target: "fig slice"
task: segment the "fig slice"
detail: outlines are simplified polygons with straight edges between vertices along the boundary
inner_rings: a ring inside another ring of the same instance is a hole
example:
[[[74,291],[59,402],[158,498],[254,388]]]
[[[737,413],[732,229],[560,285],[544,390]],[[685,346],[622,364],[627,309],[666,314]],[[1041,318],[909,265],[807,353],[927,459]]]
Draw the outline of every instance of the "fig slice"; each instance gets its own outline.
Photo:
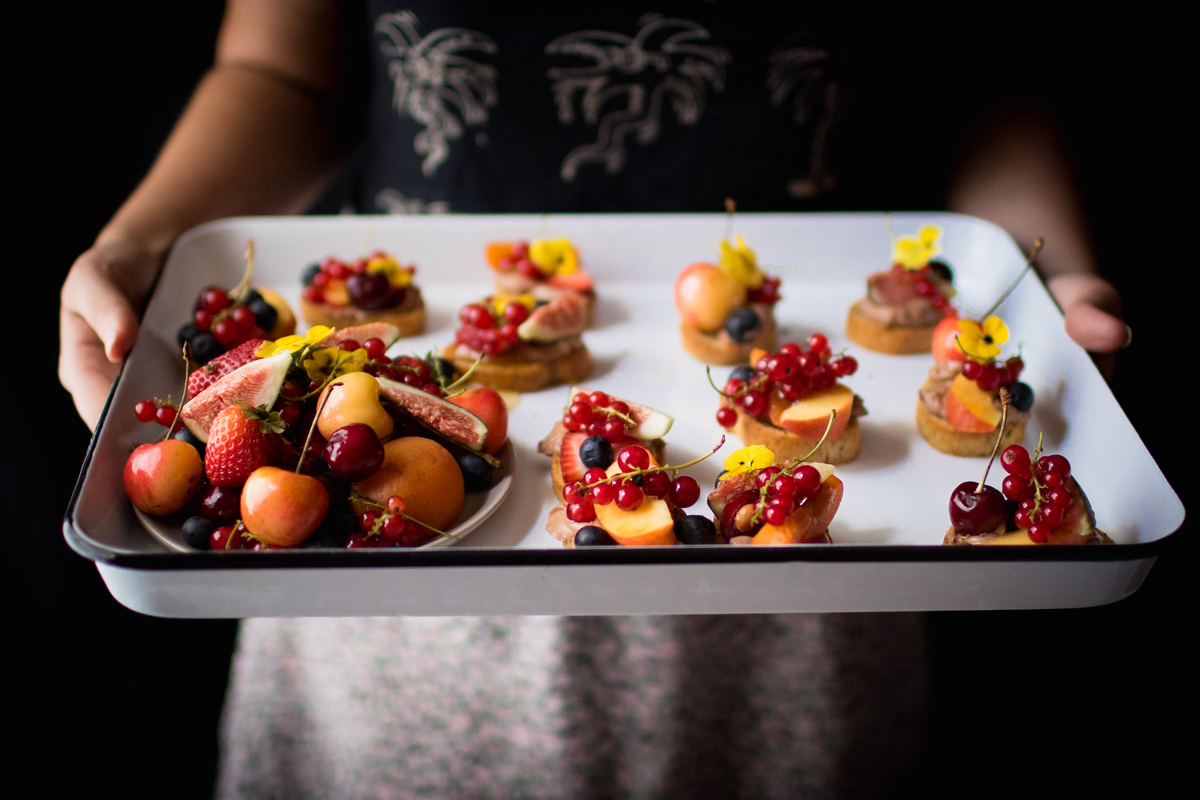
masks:
[[[378,381],[381,393],[398,407],[410,414],[421,423],[456,443],[473,451],[481,451],[487,436],[487,426],[479,417],[466,409],[434,395],[403,383],[380,377]]]
[[[572,293],[559,296],[546,304],[533,309],[528,318],[518,327],[517,334],[520,339],[527,342],[550,343],[582,333],[587,328],[587,301],[582,296]]]
[[[207,442],[209,430],[215,417],[224,409],[238,401],[255,408],[262,405],[271,408],[275,403],[292,362],[292,352],[283,352],[270,357],[252,361],[223,376],[185,404],[179,414],[187,428],[201,441]]]

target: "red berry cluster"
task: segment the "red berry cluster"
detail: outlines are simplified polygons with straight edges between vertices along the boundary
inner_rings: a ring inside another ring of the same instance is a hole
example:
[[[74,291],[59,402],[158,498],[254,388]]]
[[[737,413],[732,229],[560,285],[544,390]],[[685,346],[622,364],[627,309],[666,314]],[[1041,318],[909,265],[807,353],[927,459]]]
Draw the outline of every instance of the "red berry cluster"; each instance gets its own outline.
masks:
[[[175,422],[179,409],[169,401],[156,400],[143,400],[135,403],[135,416],[139,421],[144,423],[154,421],[164,427],[169,427]]]
[[[592,393],[576,392],[563,416],[562,423],[567,430],[603,436],[611,443],[616,444],[622,441],[630,430],[634,429],[636,425],[630,416],[630,408],[624,401],[613,399],[603,392],[597,391]]]
[[[1003,362],[992,360],[985,361],[969,360],[962,365],[962,373],[968,379],[976,382],[981,389],[988,390],[1009,386],[1017,381],[1024,366],[1023,360],[1018,356],[1014,356]]]
[[[199,332],[211,332],[215,339],[228,350],[238,346],[249,340],[265,338],[266,332],[257,324],[255,312],[246,305],[235,303],[225,291],[217,287],[209,287],[200,293],[194,308],[193,321]]]
[[[813,392],[831,388],[839,378],[854,374],[859,363],[852,356],[832,355],[827,337],[817,332],[807,339],[808,351],[795,343],[784,344],[779,352],[764,355],[753,365],[754,375],[749,381],[733,376],[721,392],[753,418],[763,418],[770,408],[773,394],[790,404]],[[717,412],[717,421],[725,428],[732,428],[738,419],[735,409],[729,406],[723,406]]]
[[[440,397],[445,396],[445,393],[434,377],[432,368],[429,362],[413,356],[402,356],[392,359],[386,355],[386,345],[380,338],[369,338],[361,345],[367,352],[368,362],[364,369],[368,374],[397,381]],[[339,344],[339,348],[352,351],[358,349],[360,345],[352,340],[348,340]]]
[[[302,278],[304,286],[302,293],[304,299],[314,303],[327,302],[327,289],[335,285],[344,285],[351,303],[363,309],[370,310],[397,305],[403,298],[406,290],[392,286],[386,274],[381,272],[367,272],[371,259],[388,257],[383,251],[377,251],[368,257],[351,262],[344,262],[332,257],[327,258],[318,265],[312,265]],[[410,267],[404,267],[411,275],[414,270]]]
[[[1019,527],[1028,531],[1029,538],[1036,543],[1044,543],[1062,523],[1073,502],[1072,494],[1065,484],[1071,473],[1069,461],[1061,455],[1042,456],[1032,462],[1028,451],[1020,445],[1011,445],[1002,452],[1000,462],[1008,474],[1002,482],[1002,490],[1008,501],[1020,503],[1013,520]]]
[[[696,480],[688,476],[679,476],[673,482],[664,467],[651,469],[649,452],[643,446],[633,445],[622,449],[616,457],[621,473],[610,478],[605,470],[598,468],[589,469],[585,474],[582,482],[574,482],[564,487],[564,499],[567,504],[567,516],[572,522],[585,523],[596,520],[595,505],[607,505],[614,502],[621,509],[631,511],[637,509],[648,495],[654,497],[667,497],[671,503],[681,508],[691,507],[700,497],[700,488]],[[641,486],[633,480],[640,476]]]
[[[349,536],[346,545],[347,549],[393,547],[417,547],[435,538],[437,534],[421,525],[403,516],[406,505],[405,499],[397,494],[388,498],[384,508],[378,511],[366,511],[359,515],[359,531]]]
[[[521,342],[517,334],[518,327],[529,318],[531,312],[528,307],[520,303],[510,303],[505,309],[503,314],[496,314],[485,304],[471,304],[464,307],[459,314],[461,326],[456,333],[456,342],[466,345],[476,351],[492,355],[498,355],[519,347]]]
[[[779,277],[769,275],[764,278],[762,285],[756,289],[749,289],[747,292],[747,301],[750,303],[760,303],[775,304],[782,298],[779,292],[781,281]]]
[[[957,316],[957,312],[946,297],[939,291],[934,281],[933,271],[927,266],[914,270],[909,270],[897,263],[893,265],[893,271],[904,275],[915,282],[915,290],[922,296],[930,300],[934,307],[940,310],[947,316]]]
[[[795,463],[783,468],[772,466],[760,470],[755,477],[756,492],[746,492],[734,498],[727,504],[722,516],[722,529],[734,535],[747,535],[764,522],[774,525],[782,525],[791,514],[809,498],[816,494],[822,482],[820,471],[808,464]],[[739,513],[749,514],[749,525],[736,526],[736,519]],[[742,511],[748,507],[750,511]]]
[[[511,255],[501,259],[498,264],[498,269],[502,271],[516,271],[525,277],[534,280],[544,280],[546,276],[538,268],[529,258],[529,247],[527,242],[520,241],[513,244]]]
[[[240,520],[233,525],[222,526],[214,529],[210,535],[210,548],[215,551],[228,550],[247,550],[260,551],[269,547],[252,535]]]

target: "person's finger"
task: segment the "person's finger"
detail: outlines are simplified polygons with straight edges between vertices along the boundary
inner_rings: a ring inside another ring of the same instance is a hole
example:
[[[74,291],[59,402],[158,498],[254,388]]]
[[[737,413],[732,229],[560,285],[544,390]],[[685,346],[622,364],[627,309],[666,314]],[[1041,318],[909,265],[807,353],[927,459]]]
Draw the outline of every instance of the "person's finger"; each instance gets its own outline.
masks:
[[[129,300],[117,285],[93,265],[76,265],[63,288],[62,301],[64,308],[74,313],[94,331],[104,346],[104,355],[110,363],[119,363],[131,348],[138,330],[138,320]]]
[[[1128,345],[1132,337],[1131,329],[1120,319],[1086,302],[1080,302],[1065,310],[1065,327],[1068,334],[1073,340],[1089,351],[1097,353],[1112,353]]]
[[[61,348],[59,362],[59,378],[65,388],[71,393],[78,412],[88,426],[94,431],[120,367],[105,357],[105,347],[92,328],[82,317],[64,308],[60,314],[60,326]]]

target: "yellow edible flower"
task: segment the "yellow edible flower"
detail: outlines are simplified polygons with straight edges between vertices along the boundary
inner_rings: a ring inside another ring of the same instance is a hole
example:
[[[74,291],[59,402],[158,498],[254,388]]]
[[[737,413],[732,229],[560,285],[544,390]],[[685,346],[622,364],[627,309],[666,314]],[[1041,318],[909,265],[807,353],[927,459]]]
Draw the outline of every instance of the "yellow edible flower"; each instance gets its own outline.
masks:
[[[327,347],[312,351],[309,358],[305,359],[302,364],[310,379],[314,381],[323,381],[328,377],[334,377],[353,372],[364,371],[368,358],[366,348],[360,348],[352,352],[339,349],[335,347]]]
[[[368,273],[384,273],[393,287],[402,288],[411,285],[413,269],[401,266],[395,257],[387,255],[376,255],[368,261],[366,269]]]
[[[1000,345],[1008,340],[1009,332],[1004,321],[995,316],[989,316],[981,324],[973,320],[960,319],[957,324],[959,332],[957,339],[959,346],[966,355],[976,360],[985,361],[993,358],[1001,353]]]
[[[917,236],[905,235],[898,237],[894,244],[894,261],[909,270],[916,270],[927,266],[930,261],[941,252],[939,241],[943,229],[934,225],[926,225],[921,228]]]
[[[504,315],[509,305],[516,304],[523,305],[532,310],[536,305],[536,299],[530,294],[526,293],[521,295],[503,294],[494,295],[490,298],[496,315]]]
[[[727,239],[723,239],[720,244],[720,253],[718,266],[730,274],[747,288],[756,289],[761,287],[765,276],[761,269],[757,268],[757,257],[755,252],[747,246],[742,235],[738,233],[735,245],[731,245]]]
[[[294,352],[306,346],[314,346],[333,333],[335,328],[319,325],[311,327],[305,336],[293,335],[284,337],[274,342],[266,341],[255,350],[255,357],[264,358],[276,355],[282,352]]]
[[[776,455],[768,448],[761,445],[753,445],[737,450],[726,458],[723,464],[726,473],[722,479],[768,467],[774,464]]]
[[[579,268],[578,255],[570,239],[566,238],[558,239],[534,239],[529,246],[529,258],[544,275],[566,275],[576,272]]]

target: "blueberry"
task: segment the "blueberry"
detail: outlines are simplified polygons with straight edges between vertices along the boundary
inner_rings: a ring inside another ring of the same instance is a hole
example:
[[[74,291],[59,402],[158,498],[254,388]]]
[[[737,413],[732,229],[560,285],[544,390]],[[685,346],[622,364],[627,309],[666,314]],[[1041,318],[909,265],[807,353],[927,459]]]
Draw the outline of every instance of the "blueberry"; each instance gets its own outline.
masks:
[[[755,369],[749,365],[743,365],[732,370],[729,376],[729,380],[736,379],[741,380],[746,383],[752,382],[756,374]]]
[[[303,286],[309,286],[315,277],[320,271],[320,266],[317,262],[305,267],[301,274],[301,281]]]
[[[589,525],[582,528],[577,532],[574,539],[575,547],[607,546],[611,546],[616,544],[615,540],[601,527],[593,525]]]
[[[256,301],[264,301],[264,299],[260,292],[254,289],[250,289],[242,300],[243,305],[249,306]]]
[[[726,320],[725,329],[728,334],[735,342],[746,343],[752,340],[755,335],[762,327],[762,320],[752,308],[741,308],[732,312]]]
[[[183,426],[173,434],[172,438],[192,445],[198,452],[202,460],[205,457],[206,447],[205,443],[199,440],[186,426]]]
[[[716,544],[716,533],[713,521],[706,517],[698,515],[689,515],[676,520],[674,527],[676,538],[685,545]]]
[[[465,490],[471,492],[487,490],[491,483],[493,470],[490,464],[479,455],[469,452],[461,452],[455,457],[463,476]]]
[[[1023,382],[1015,382],[1008,387],[1013,408],[1019,411],[1026,412],[1030,410],[1034,402],[1034,393],[1031,387],[1027,384]]]
[[[224,349],[210,332],[200,332],[192,339],[192,360],[202,366],[223,353]]]
[[[215,522],[200,516],[194,516],[187,519],[182,526],[182,533],[185,543],[190,547],[197,550],[210,550],[210,535],[217,526]]]
[[[932,273],[936,276],[948,282],[953,282],[953,273],[951,267],[943,261],[931,261],[928,265]]]
[[[185,343],[190,344],[199,332],[198,328],[194,322],[188,322],[181,327],[177,333],[177,344],[181,349]]]
[[[606,438],[600,435],[593,435],[585,439],[579,450],[580,458],[588,469],[595,468],[606,469],[612,464],[614,457],[612,445]]]
[[[714,489],[718,487],[722,479],[726,474],[728,470],[722,470],[718,475],[714,484]]]
[[[258,326],[265,331],[269,331],[274,328],[278,320],[278,313],[275,307],[260,297],[246,304],[255,315],[255,320]]]

